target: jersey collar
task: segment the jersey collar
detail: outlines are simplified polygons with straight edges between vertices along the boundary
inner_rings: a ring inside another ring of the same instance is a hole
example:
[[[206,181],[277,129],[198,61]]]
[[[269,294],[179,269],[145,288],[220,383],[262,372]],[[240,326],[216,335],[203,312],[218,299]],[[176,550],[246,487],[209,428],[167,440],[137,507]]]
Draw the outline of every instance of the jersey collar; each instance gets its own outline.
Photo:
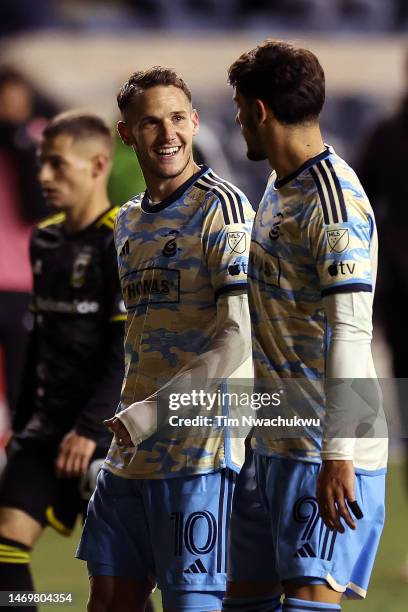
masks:
[[[274,185],[275,189],[279,189],[288,183],[293,180],[303,172],[320,161],[326,159],[332,152],[329,146],[325,144],[325,150],[305,162],[296,170],[282,179],[276,179]]]
[[[80,230],[73,232],[68,232],[65,227],[64,223],[62,224],[62,228],[65,236],[67,239],[76,238],[85,234],[96,226],[109,212],[113,210],[114,206],[111,206],[98,215],[93,221],[86,226]]]
[[[161,211],[180,198],[202,175],[206,173],[210,169],[205,165],[200,166],[200,170],[193,175],[168,197],[161,202],[154,204],[149,204],[149,200],[147,190],[144,194],[142,199],[141,206],[143,211],[149,213],[153,213]]]

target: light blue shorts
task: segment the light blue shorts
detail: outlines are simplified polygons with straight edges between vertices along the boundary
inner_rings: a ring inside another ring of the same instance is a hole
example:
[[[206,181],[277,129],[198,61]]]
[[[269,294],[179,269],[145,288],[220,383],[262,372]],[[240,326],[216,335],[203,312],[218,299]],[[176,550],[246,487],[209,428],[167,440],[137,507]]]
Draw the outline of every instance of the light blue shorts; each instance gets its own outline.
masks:
[[[288,580],[322,579],[339,592],[351,592],[352,596],[365,597],[384,522],[385,471],[356,473],[356,498],[364,515],[357,523],[357,527],[354,531],[345,526],[345,534],[330,531],[323,523],[319,515],[316,497],[316,484],[320,466],[316,464],[282,458],[266,457],[251,452],[238,476],[234,497],[230,531],[228,579],[234,581],[269,581],[278,583]]]
[[[81,541],[78,548],[77,557],[87,561],[90,576],[106,575],[156,581],[162,592],[164,606],[177,610],[202,612],[220,609],[226,586],[226,537],[229,521],[236,473],[228,469],[210,474],[159,480],[125,479],[103,469],[99,474],[95,491],[90,501]]]

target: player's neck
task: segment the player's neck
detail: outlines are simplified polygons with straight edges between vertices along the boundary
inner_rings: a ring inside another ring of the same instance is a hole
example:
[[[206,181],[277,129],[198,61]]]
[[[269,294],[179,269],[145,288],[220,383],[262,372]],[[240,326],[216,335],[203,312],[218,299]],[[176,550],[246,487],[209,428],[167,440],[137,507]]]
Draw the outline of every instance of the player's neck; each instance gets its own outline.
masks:
[[[197,172],[201,169],[199,167],[192,158],[182,173],[177,176],[168,178],[162,178],[145,173],[144,176],[149,197],[152,203],[157,203],[161,202],[169,197],[180,187],[187,181]]]
[[[286,128],[275,131],[271,140],[270,150],[268,152],[268,159],[271,166],[276,171],[278,179],[281,180],[293,173],[306,162],[323,151],[325,147],[318,124],[307,128],[303,127],[295,128]]]
[[[66,211],[65,218],[65,228],[68,233],[76,233],[90,225],[101,215],[110,208],[111,205],[105,188],[102,192],[96,191],[89,200],[85,202],[80,206],[72,208]]]

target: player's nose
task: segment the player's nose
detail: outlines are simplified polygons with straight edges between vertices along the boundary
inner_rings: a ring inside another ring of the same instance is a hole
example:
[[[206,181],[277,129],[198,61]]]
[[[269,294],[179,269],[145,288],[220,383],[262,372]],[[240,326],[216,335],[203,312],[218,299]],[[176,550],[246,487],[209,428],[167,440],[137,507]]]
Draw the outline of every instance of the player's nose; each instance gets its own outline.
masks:
[[[161,136],[166,142],[170,142],[175,139],[176,135],[176,132],[175,127],[172,122],[173,121],[166,121],[162,123]]]
[[[38,172],[38,179],[39,181],[42,185],[52,180],[53,174],[52,169],[48,163],[44,163],[40,165]]]

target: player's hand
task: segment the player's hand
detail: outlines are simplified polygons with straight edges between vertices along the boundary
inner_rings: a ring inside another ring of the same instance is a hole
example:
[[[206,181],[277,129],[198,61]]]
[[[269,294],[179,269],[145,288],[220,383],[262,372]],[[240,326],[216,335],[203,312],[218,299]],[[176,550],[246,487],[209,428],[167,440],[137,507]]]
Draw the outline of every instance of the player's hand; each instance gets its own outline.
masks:
[[[348,503],[353,509],[357,504],[357,510],[352,510],[355,514],[356,518],[361,518],[362,514],[356,501],[354,489],[355,481],[355,475],[353,462],[346,460],[327,460],[322,462],[317,484],[317,499],[322,520],[329,529],[344,533],[345,529],[340,519],[342,518],[349,527],[354,530],[356,528],[356,524],[351,515],[348,508]]]
[[[104,424],[114,435],[116,443],[120,446],[134,446],[129,433],[127,429],[120,419],[114,416],[110,419],[105,420]]]
[[[75,477],[83,475],[87,470],[92,456],[96,447],[96,442],[93,440],[78,434],[74,431],[70,431],[65,436],[61,442],[55,464],[57,475],[60,477]]]

